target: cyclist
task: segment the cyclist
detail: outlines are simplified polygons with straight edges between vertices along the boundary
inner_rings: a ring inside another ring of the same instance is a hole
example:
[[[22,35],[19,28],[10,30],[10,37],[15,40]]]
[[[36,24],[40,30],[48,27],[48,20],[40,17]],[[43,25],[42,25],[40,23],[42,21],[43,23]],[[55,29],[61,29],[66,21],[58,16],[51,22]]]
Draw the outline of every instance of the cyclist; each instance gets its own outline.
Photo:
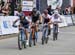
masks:
[[[35,29],[36,33],[35,31],[36,42],[38,38],[38,23],[41,22],[42,17],[40,11],[39,11],[35,8],[34,7],[31,13],[32,15],[31,14],[32,18],[32,24],[33,22],[36,26],[35,25],[36,31]]]
[[[48,30],[51,29],[50,26],[51,21],[51,17],[48,13],[48,10],[45,9],[43,14],[42,15],[44,23],[43,21],[44,26],[45,24],[47,25],[43,27],[47,30],[45,30],[43,28],[43,30],[42,41],[44,36],[44,39],[46,36],[47,41],[49,39],[48,34]]]
[[[54,41],[57,40],[58,33],[59,31],[59,27],[58,29],[59,25],[58,24],[62,22],[61,16],[60,15],[58,11],[59,10],[55,10],[53,15],[52,16],[52,20],[51,20],[53,24],[53,39]]]
[[[29,23],[30,23],[29,19],[25,17],[25,15],[21,12],[17,15],[21,18],[16,20],[15,20],[14,24],[18,21],[20,21],[19,29],[23,28],[22,27],[26,29],[24,29],[26,36],[26,44],[27,46],[29,44],[28,39],[28,33]]]
[[[35,8],[33,8],[31,14],[32,24],[30,36],[29,41],[30,44],[32,42],[32,40],[37,42],[38,36],[38,26],[41,21],[42,17],[39,11]],[[36,45],[36,43],[33,44]],[[32,45],[30,45],[30,46],[31,46]]]

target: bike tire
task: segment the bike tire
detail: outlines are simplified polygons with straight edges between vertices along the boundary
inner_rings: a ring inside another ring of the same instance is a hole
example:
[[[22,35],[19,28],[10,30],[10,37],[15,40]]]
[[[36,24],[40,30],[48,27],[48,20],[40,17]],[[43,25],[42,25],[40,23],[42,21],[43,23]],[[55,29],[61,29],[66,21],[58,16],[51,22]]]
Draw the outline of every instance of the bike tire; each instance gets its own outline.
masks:
[[[42,37],[42,45],[44,45],[44,37]]]
[[[35,47],[36,45],[36,37],[34,33],[33,44]]]
[[[36,39],[33,40],[34,46],[36,46]]]
[[[48,43],[49,37],[47,37],[46,40],[46,45]]]
[[[24,43],[24,48],[27,48],[26,43],[26,41],[24,41],[23,45]]]
[[[32,47],[32,44],[29,40],[29,47]]]
[[[20,32],[18,35],[18,46],[19,50],[22,50],[22,44],[23,46],[22,40],[22,36]]]

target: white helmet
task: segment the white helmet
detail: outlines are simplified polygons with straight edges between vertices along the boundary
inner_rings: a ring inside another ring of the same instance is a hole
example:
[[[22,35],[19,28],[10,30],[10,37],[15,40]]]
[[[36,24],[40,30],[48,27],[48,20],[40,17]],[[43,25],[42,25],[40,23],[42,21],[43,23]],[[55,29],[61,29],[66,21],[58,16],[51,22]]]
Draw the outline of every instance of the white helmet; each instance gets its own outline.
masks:
[[[54,14],[59,14],[58,10],[56,10],[55,9]]]

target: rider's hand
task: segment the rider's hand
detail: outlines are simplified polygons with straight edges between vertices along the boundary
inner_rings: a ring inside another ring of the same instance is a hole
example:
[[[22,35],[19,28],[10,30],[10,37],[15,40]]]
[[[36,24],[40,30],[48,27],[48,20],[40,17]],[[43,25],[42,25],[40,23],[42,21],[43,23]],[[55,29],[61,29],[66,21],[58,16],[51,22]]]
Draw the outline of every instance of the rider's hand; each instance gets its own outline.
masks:
[[[42,22],[39,22],[39,24],[42,24]]]
[[[35,23],[39,24],[39,20]]]

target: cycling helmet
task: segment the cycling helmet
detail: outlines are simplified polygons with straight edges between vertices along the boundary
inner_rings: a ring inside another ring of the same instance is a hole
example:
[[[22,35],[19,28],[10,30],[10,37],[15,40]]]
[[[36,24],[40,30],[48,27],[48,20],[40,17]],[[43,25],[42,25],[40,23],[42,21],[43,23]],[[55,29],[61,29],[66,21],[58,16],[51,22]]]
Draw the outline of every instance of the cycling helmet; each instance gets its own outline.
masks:
[[[32,11],[34,12],[37,12],[37,9],[35,8],[34,7]]]
[[[58,14],[60,13],[56,10],[55,9],[54,14]]]
[[[46,8],[44,11],[45,14],[48,14],[48,10]]]
[[[20,13],[18,16],[20,17],[25,16],[24,13]]]

